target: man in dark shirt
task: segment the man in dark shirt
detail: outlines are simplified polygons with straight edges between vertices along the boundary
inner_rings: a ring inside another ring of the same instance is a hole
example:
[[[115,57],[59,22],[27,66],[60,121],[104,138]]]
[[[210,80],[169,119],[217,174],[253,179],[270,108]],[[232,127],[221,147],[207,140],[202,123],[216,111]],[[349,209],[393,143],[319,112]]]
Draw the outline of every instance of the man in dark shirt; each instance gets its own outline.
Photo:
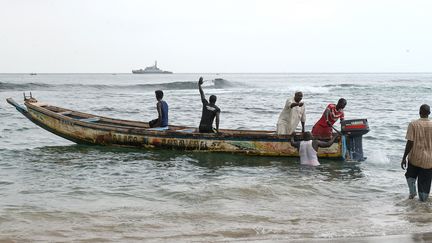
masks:
[[[201,86],[203,83],[203,79],[204,78],[200,77],[198,84],[202,102],[203,106],[201,119],[199,127],[199,132],[202,133],[213,133],[215,132],[212,125],[215,117],[216,117],[216,131],[218,134],[219,130],[219,119],[220,109],[215,105],[217,98],[214,94],[209,97],[209,103],[206,99],[203,91]]]

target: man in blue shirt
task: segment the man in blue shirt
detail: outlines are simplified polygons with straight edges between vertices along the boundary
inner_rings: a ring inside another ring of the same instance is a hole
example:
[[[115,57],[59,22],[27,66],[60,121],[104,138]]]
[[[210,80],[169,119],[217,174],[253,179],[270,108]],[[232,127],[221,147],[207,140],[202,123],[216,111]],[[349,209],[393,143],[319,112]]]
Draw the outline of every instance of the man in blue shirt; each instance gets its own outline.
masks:
[[[157,127],[167,127],[168,125],[168,104],[163,100],[163,91],[159,90],[156,90],[155,93],[157,101],[158,101],[156,106],[158,113],[158,118],[150,121],[148,125],[152,128]]]

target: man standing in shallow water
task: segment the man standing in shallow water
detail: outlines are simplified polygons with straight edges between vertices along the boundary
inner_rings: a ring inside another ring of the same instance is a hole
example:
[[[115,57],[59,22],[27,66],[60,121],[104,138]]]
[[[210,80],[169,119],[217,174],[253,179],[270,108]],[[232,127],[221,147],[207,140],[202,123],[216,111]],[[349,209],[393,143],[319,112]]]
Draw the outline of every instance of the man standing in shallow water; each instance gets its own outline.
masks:
[[[295,133],[292,133],[291,139],[290,141],[291,145],[299,150],[300,162],[303,165],[317,166],[320,165],[317,154],[318,150],[319,147],[326,148],[326,147],[330,147],[335,141],[339,134],[333,137],[331,140],[327,141],[321,141],[313,138],[312,134],[310,132],[306,132],[304,133],[303,134],[303,141],[294,141]]]
[[[402,159],[401,166],[404,170],[407,168],[405,175],[409,189],[409,198],[412,199],[417,195],[416,190],[416,179],[418,188],[419,200],[422,201],[427,201],[430,191],[432,175],[432,123],[428,117],[430,114],[430,105],[422,104],[419,111],[420,119],[410,122],[407,131],[406,137],[407,141],[404,154]],[[407,166],[407,156],[408,158],[408,169]]]
[[[305,130],[305,123],[306,119],[304,102],[301,102],[304,94],[300,91],[296,91],[293,99],[289,99],[287,100],[284,108],[280,114],[277,124],[277,134],[289,134],[293,133],[301,120],[302,132],[306,131]]]

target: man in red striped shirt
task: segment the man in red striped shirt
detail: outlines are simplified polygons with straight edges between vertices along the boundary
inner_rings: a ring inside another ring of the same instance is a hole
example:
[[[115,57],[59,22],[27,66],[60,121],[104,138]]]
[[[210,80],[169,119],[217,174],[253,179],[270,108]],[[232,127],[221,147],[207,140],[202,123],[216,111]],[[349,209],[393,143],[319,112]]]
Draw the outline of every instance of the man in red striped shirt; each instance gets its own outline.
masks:
[[[335,122],[339,119],[342,121],[344,120],[344,113],[343,109],[344,109],[347,103],[347,102],[344,98],[340,98],[337,104],[338,105],[333,104],[329,104],[324,112],[322,116],[314,126],[312,129],[312,135],[315,137],[323,139],[327,139],[331,138],[332,134],[332,127]]]

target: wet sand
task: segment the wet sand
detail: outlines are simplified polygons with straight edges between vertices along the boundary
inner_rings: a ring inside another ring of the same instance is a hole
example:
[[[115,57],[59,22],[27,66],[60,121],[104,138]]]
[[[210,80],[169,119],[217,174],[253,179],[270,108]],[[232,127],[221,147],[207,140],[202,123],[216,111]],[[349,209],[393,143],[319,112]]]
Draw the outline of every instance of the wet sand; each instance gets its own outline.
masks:
[[[352,243],[393,243],[398,242],[409,243],[428,242],[432,242],[432,232],[428,232],[426,233],[421,233],[402,235],[378,236],[368,237],[364,237],[358,238],[354,237],[326,239],[296,239],[296,240],[284,238],[279,238],[281,239],[276,238],[265,240],[259,239],[254,242],[281,242],[308,243],[326,243],[330,242],[335,243],[343,243],[347,242]],[[246,242],[253,242],[249,240]]]

